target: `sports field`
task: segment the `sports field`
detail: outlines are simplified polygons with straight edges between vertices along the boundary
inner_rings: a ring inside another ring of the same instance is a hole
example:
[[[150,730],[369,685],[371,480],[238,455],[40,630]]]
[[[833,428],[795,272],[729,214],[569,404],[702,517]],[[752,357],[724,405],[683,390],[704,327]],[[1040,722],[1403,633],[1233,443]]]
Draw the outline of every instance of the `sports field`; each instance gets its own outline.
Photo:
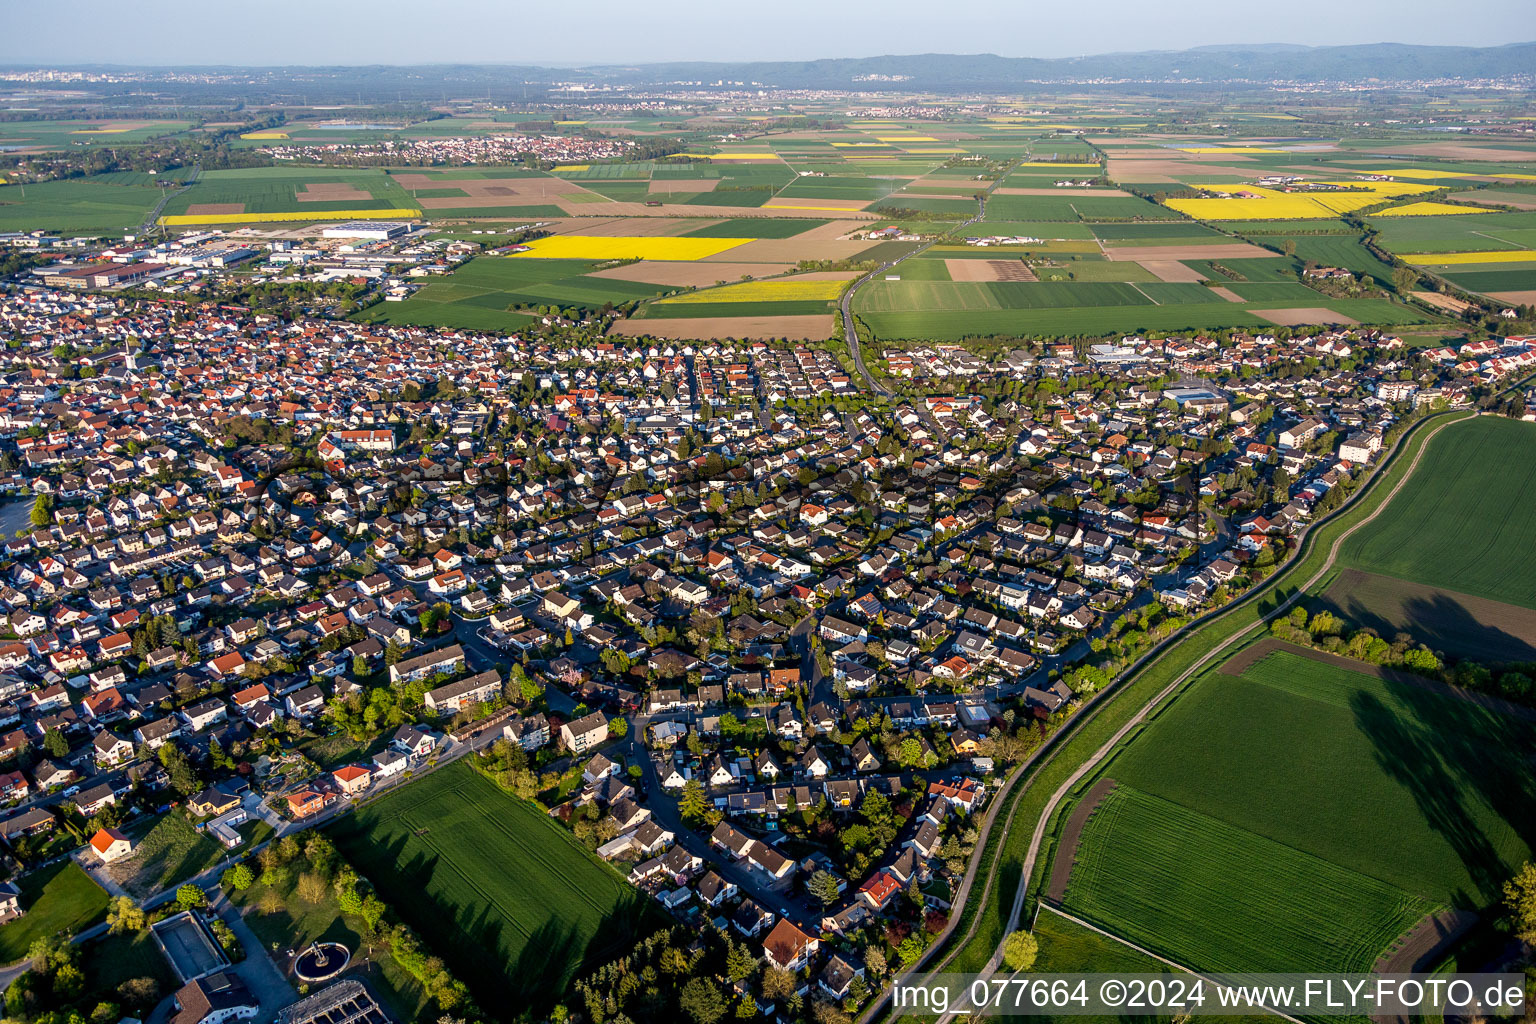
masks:
[[[1278,649],[1243,668],[1243,655],[1201,677],[1102,770],[1118,783],[1085,827],[1065,899],[1066,908],[1188,966],[1217,970],[1366,970],[1424,915],[1453,907],[1480,908],[1496,900],[1500,885],[1536,844],[1536,795],[1524,784],[1536,723],[1500,714],[1421,684],[1388,680]]]
[[[653,912],[644,898],[611,868],[592,857],[558,824],[534,806],[510,796],[462,762],[443,769],[365,807],[328,830],[341,852],[379,889],[383,897],[470,986],[481,1006],[509,1021],[529,1008],[541,1012],[561,996],[573,974],[629,947]]]
[[[1374,573],[1536,609],[1536,546],[1530,542],[1536,518],[1536,425],[1504,418],[1478,417],[1450,426],[1437,435],[1409,481],[1367,531],[1358,531],[1339,552],[1342,564]]]

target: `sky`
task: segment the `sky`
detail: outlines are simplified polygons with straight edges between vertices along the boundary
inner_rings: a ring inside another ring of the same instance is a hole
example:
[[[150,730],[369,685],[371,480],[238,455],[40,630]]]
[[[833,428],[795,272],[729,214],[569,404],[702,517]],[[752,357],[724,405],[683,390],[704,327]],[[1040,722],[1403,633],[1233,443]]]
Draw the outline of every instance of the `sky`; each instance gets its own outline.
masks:
[[[251,65],[409,64],[451,62],[542,65],[631,64],[679,60],[795,60],[919,53],[994,53],[1005,56],[1059,57],[1237,43],[1345,44],[1391,42],[1454,45],[1497,45],[1536,38],[1536,18],[1529,0],[1461,0],[1448,18],[1442,0],[1298,0],[1271,8],[1224,0],[813,0],[745,4],[735,0],[363,0],[210,0],[189,4],[146,4],[113,0],[52,0],[8,5],[0,47],[0,64]]]

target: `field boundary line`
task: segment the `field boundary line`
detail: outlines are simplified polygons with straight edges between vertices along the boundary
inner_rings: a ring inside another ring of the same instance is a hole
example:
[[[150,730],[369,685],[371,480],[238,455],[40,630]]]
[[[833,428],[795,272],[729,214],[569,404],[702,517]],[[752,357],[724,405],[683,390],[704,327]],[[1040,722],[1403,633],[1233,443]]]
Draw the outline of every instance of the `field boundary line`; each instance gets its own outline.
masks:
[[[1045,899],[1040,899],[1038,906],[1091,931],[1186,974],[1200,979],[1210,984],[1224,987],[1222,982],[1199,971],[1177,962],[1090,922],[1071,913]],[[1296,1024],[1305,1024],[1300,1019],[1268,1006],[1259,1006],[1266,1012]]]

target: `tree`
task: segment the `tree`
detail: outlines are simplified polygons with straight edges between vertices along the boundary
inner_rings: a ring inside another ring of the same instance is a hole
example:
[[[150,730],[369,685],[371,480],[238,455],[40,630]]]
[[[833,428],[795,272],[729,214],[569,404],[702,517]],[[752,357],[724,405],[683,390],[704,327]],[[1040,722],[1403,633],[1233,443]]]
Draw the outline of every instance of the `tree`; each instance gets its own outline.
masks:
[[[117,995],[126,1006],[144,1009],[152,1006],[159,1000],[159,985],[153,977],[145,976],[127,980],[117,987]]]
[[[1011,972],[1028,971],[1034,966],[1038,952],[1038,944],[1033,935],[1023,930],[1013,931],[1005,940],[1003,952],[1003,965]]]
[[[826,906],[836,901],[839,895],[838,882],[837,878],[825,870],[818,870],[812,876],[807,884],[807,891]]]
[[[51,496],[45,494],[37,496],[29,515],[31,524],[36,527],[46,527],[52,523],[52,515],[51,511],[53,500]]]
[[[685,783],[679,803],[679,810],[685,821],[698,821],[704,817],[708,809],[708,803],[705,796],[702,785],[697,779],[690,779]]]
[[[1536,946],[1536,863],[1526,862],[1511,880],[1505,883],[1503,892],[1505,905],[1510,914],[1516,937],[1528,946]]]
[[[753,954],[749,946],[745,944],[732,942],[727,956],[727,976],[733,982],[739,982],[751,977],[758,967],[758,960]]]
[[[188,883],[179,887],[177,891],[177,902],[183,910],[206,907],[207,903],[206,893],[196,884]]]
[[[716,1024],[725,1014],[727,1007],[726,1001],[716,985],[705,978],[697,977],[690,980],[682,989],[679,995],[679,1007],[698,1024]]]
[[[765,999],[776,1001],[785,1000],[794,993],[797,987],[794,975],[789,972],[777,967],[770,967],[764,972],[761,983],[762,993]]]
[[[69,749],[69,744],[58,728],[49,728],[45,733],[43,741],[44,750],[53,758],[62,758],[68,755]]]
[[[146,924],[146,914],[130,897],[122,896],[114,899],[110,904],[107,917],[110,934],[136,933],[143,930]]]
[[[311,904],[318,904],[329,894],[329,888],[323,876],[314,872],[307,872],[300,876],[295,891],[299,898]]]
[[[242,861],[229,869],[224,874],[224,881],[237,891],[245,891],[254,883],[253,871]]]

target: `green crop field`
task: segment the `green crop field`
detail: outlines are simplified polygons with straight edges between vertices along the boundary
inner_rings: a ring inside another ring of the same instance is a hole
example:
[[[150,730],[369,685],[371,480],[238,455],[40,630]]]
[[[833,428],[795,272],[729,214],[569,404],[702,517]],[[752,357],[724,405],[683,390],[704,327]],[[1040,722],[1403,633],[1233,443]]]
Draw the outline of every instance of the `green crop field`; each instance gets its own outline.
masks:
[[[48,120],[0,122],[0,145],[29,150],[60,151],[89,146],[118,146],[143,142],[183,131],[192,125],[188,121],[151,121],[135,118],[97,120]]]
[[[1092,226],[1068,221],[1024,221],[1003,219],[993,210],[987,218],[957,232],[965,237],[1012,236],[1034,237],[1045,239],[1068,239],[1089,240],[1093,238]]]
[[[1463,272],[1450,272],[1443,275],[1453,283],[1469,291],[1484,293],[1508,291],[1536,290],[1536,260],[1532,260],[1532,265],[1519,269],[1504,269]]]
[[[347,210],[415,208],[410,195],[382,170],[343,170],[327,168],[281,167],[256,168],[211,171],[201,176],[191,187],[169,201],[163,213],[168,216],[184,215],[203,205],[243,204],[245,213],[314,213],[319,220],[329,211]],[[350,184],[362,197],[302,201],[298,198],[306,185]]]
[[[1322,265],[1345,268],[1355,272],[1369,274],[1382,284],[1389,284],[1392,279],[1392,268],[1378,259],[1360,243],[1358,237],[1334,235],[1295,238],[1295,255],[1302,259],[1310,259]]]
[[[1259,328],[1269,323],[1234,303],[1220,302],[1203,305],[1092,307],[1066,307],[1054,309],[907,310],[886,312],[860,312],[860,316],[882,340],[902,339],[958,340],[966,337],[1055,335],[1064,336],[1096,336],[1152,330],[1173,330],[1246,326]]]
[[[541,1012],[562,995],[574,974],[628,948],[653,912],[645,898],[608,866],[595,859],[540,809],[507,794],[462,762],[443,769],[357,811],[328,830],[340,850],[471,987],[481,1005],[508,1021],[531,1007]]]
[[[90,178],[53,181],[36,184],[0,186],[0,231],[46,230],[76,233],[89,232],[105,233],[135,227],[142,223],[163,195],[157,187],[100,183]]]
[[[1341,551],[1341,563],[1368,571],[1536,609],[1536,547],[1529,540],[1536,525],[1536,425],[1486,416],[1454,425],[1436,437],[1411,479],[1372,526],[1350,538]]]
[[[1114,932],[1195,968],[1245,970],[1364,970],[1422,915],[1450,906],[1480,908],[1497,899],[1502,882],[1530,853],[1536,838],[1536,795],[1523,782],[1536,725],[1422,685],[1388,681],[1282,650],[1272,651],[1236,676],[1207,671],[1102,770],[1119,784],[1083,832],[1065,904]]]
[[[1103,801],[1084,831],[1066,900],[1066,908],[1194,969],[1242,971],[1369,971],[1381,951],[1435,906],[1391,886],[1122,784]]]
[[[1370,224],[1379,230],[1378,239],[1382,246],[1395,253],[1421,253],[1505,250],[1536,247],[1536,211],[1516,213],[1488,213],[1460,216],[1405,217],[1373,218]]]
[[[381,302],[358,313],[355,318],[362,322],[437,326],[486,331],[510,331],[528,322],[528,314],[511,311],[511,306],[555,306],[595,310],[607,303],[617,305],[655,296],[671,289],[661,286],[585,275],[598,264],[581,260],[523,260],[484,255],[465,264],[444,279],[436,279],[400,303]]]
[[[1102,240],[1116,244],[1131,244],[1145,242],[1149,244],[1190,244],[1191,240],[1209,239],[1221,242],[1231,242],[1230,237],[1203,224],[1194,221],[1093,223],[1089,225],[1095,236]],[[1164,243],[1164,239],[1175,240]]]

